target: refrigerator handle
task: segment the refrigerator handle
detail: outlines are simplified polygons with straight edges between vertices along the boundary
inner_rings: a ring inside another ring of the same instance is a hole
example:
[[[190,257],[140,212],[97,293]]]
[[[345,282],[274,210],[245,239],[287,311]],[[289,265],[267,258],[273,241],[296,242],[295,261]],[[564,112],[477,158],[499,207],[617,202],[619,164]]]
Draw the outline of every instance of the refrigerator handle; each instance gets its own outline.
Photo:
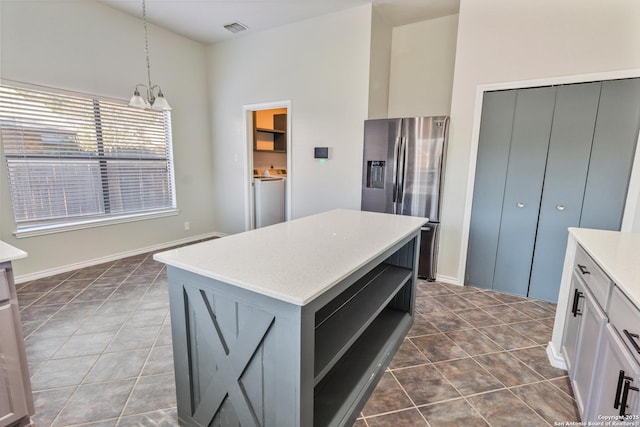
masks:
[[[397,202],[399,198],[399,161],[401,145],[401,137],[397,136],[395,139],[394,148],[393,171],[393,214],[397,214]]]
[[[398,195],[397,202],[400,207],[395,209],[395,213],[399,214],[403,214],[404,201],[405,187],[406,160],[407,154],[406,155],[407,147],[407,137],[402,137],[401,139],[399,160],[398,185],[397,183],[398,191]]]

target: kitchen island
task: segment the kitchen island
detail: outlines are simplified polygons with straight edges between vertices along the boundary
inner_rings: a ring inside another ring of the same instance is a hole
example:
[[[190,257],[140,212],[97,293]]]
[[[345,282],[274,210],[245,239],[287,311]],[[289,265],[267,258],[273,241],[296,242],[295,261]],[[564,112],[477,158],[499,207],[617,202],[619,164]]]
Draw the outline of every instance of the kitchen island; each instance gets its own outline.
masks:
[[[153,258],[167,265],[179,423],[188,426],[247,426],[300,427],[347,426],[355,420],[413,322],[420,229],[429,219],[347,210],[335,210],[157,254]]]

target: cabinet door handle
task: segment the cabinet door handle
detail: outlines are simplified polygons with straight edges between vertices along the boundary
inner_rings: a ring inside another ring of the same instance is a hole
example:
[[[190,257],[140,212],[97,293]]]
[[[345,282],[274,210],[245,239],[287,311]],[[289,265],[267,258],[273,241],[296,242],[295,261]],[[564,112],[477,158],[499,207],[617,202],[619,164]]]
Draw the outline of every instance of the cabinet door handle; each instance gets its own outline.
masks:
[[[578,306],[580,298],[581,298],[585,295],[581,292],[577,290],[579,289],[575,288],[574,291],[574,297],[572,307],[572,311],[573,317],[577,317],[577,315],[582,315],[582,314],[581,310],[580,312]]]
[[[628,330],[624,329],[623,331],[628,340],[629,340],[634,348],[639,355],[640,353],[640,346],[637,341],[640,337],[639,335],[634,333],[630,333]]]
[[[621,406],[621,396],[623,393],[623,387],[626,387],[627,384],[629,384],[629,381],[633,381],[633,378],[626,376],[624,370],[620,370],[618,380],[616,391],[615,400],[613,405],[614,409],[619,409]],[[621,416],[623,411],[625,409],[621,409]],[[626,380],[626,384],[624,383]],[[626,406],[626,399],[625,404]],[[628,389],[627,392],[628,395]]]
[[[578,264],[579,265],[577,265],[580,271],[583,275],[590,275],[590,273],[586,266]]]
[[[625,411],[628,406],[627,403],[629,390],[639,391],[640,390],[636,387],[632,387],[629,380],[626,380],[624,384],[624,389],[622,395],[622,400],[620,404],[620,408],[619,415],[623,417],[624,416],[626,415]]]

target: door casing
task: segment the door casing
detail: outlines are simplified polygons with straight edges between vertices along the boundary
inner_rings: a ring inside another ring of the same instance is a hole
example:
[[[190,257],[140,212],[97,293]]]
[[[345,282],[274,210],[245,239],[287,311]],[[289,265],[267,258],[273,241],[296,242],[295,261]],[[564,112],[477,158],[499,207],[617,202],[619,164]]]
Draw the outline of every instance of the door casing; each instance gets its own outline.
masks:
[[[276,101],[245,105],[243,107],[243,125],[244,139],[245,143],[243,147],[244,165],[245,217],[245,230],[250,230],[255,228],[255,222],[253,214],[254,209],[253,176],[253,111],[266,110],[281,108],[287,108],[287,177],[285,189],[285,198],[286,202],[285,209],[285,221],[290,220],[292,216],[291,211],[292,177],[293,173],[292,166],[292,136],[291,127],[292,119],[291,100],[284,100],[282,101]]]

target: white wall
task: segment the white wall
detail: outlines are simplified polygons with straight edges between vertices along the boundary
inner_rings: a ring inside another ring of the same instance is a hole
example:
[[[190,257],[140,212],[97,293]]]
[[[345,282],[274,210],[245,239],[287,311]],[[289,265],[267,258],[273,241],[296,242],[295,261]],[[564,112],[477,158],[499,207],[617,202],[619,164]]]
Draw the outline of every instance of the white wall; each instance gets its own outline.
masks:
[[[388,118],[388,109],[389,91],[392,37],[392,27],[375,5],[372,12],[369,76],[369,100],[368,119]]]
[[[6,179],[6,167],[3,160],[0,169],[0,239],[29,252],[29,258],[15,262],[17,276],[50,272],[110,257],[214,232],[214,218],[213,210],[210,131],[208,120],[206,53],[205,46],[149,24],[149,37],[153,83],[160,84],[173,109],[172,118],[177,200],[180,213],[175,216],[41,236],[17,239],[13,235],[15,228]],[[31,83],[127,100],[131,96],[135,83],[146,82],[143,21],[94,1],[19,1],[3,0],[0,4],[1,16],[0,43],[1,77]],[[184,221],[190,221],[191,231],[183,231]]]
[[[213,180],[216,203],[215,213],[218,230],[229,233],[245,230],[244,194],[246,146],[243,125],[243,105],[275,101],[290,100],[292,168],[288,171],[292,186],[292,218],[299,217],[338,207],[359,209],[363,124],[368,109],[369,53],[371,26],[371,4],[359,7],[220,43],[209,47],[209,66],[211,89],[214,174]],[[313,159],[313,146],[330,146],[331,158],[324,163]]]
[[[467,195],[471,190],[467,184],[476,153],[471,151],[476,117],[476,90],[479,85],[605,72],[640,68],[640,3],[636,0],[530,0],[524,1],[502,0],[461,0],[451,112],[452,119],[445,189],[439,273],[456,281],[462,282],[470,206]]]
[[[447,16],[393,28],[393,38],[391,50],[391,67],[389,89],[388,117],[408,117],[415,116],[448,115],[450,111],[457,35],[458,14]]]

